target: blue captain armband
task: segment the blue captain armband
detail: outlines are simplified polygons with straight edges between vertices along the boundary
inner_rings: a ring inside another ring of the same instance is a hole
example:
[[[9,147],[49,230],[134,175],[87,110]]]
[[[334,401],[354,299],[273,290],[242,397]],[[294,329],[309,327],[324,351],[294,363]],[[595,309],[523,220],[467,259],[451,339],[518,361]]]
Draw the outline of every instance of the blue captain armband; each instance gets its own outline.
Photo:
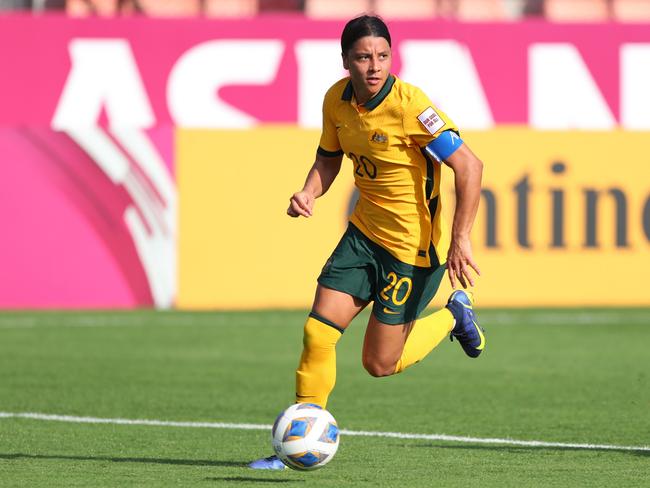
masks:
[[[444,161],[456,151],[463,143],[463,141],[458,134],[458,133],[452,130],[446,130],[440,134],[437,138],[432,141],[425,147],[425,151],[434,158],[439,161]]]

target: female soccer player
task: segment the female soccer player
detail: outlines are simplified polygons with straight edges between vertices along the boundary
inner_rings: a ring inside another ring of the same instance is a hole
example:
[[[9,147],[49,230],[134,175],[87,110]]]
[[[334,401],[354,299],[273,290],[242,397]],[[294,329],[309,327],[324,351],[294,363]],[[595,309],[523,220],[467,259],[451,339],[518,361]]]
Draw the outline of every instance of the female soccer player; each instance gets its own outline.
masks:
[[[351,160],[359,198],[346,231],[320,274],[312,308],[304,328],[304,347],[296,375],[296,401],[318,404],[324,408],[335,383],[336,369],[335,345],[352,319],[372,301],[373,305],[365,336],[362,357],[364,367],[374,377],[397,374],[421,360],[449,334],[458,341],[468,356],[477,357],[485,347],[485,338],[473,312],[471,295],[460,289],[452,293],[445,308],[423,318],[417,318],[434,296],[447,268],[452,287],[474,285],[473,272],[481,274],[473,259],[469,236],[479,204],[482,164],[462,140],[454,123],[433,104],[422,91],[391,74],[391,38],[386,24],[379,17],[363,15],[348,22],[341,36],[342,60],[350,76],[334,84],[324,96],[322,133],[315,160],[302,190],[292,195],[287,212],[290,217],[311,217],[315,199],[325,194],[339,172],[344,154]],[[455,181],[456,205],[450,239],[441,219],[440,175],[443,162],[453,169]],[[283,469],[284,465],[273,455],[251,463],[250,467],[257,469]]]

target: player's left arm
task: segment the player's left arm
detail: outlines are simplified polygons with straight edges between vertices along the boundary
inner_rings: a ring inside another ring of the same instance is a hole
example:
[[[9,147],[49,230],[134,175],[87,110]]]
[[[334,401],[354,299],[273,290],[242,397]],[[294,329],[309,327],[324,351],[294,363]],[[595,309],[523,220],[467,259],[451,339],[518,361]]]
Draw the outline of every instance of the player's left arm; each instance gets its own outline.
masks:
[[[473,259],[470,241],[470,233],[478,208],[480,195],[483,164],[462,140],[456,126],[443,111],[437,108],[421,90],[415,89],[405,112],[404,123],[405,130],[416,144],[439,162],[445,162],[455,173],[455,190],[457,201],[452,228],[452,236],[447,259],[448,274],[452,287],[456,288],[457,281],[465,288],[469,285],[474,286],[474,279],[470,267],[478,276],[481,272]]]
[[[480,276],[479,266],[474,262],[470,240],[470,234],[478,209],[480,197],[483,163],[471,150],[466,143],[461,143],[453,152],[442,159],[453,170],[455,177],[456,206],[453,220],[451,241],[447,259],[448,274],[452,287],[456,288],[457,281],[466,289],[468,284],[474,287],[474,279],[470,269]]]
[[[471,273],[470,268],[480,275],[480,271],[473,259],[470,238],[470,234],[477,211],[479,205],[483,164],[463,141],[455,130],[449,129],[442,132],[426,146],[426,151],[439,161],[444,161],[454,172],[455,180],[456,206],[452,228],[452,235],[447,260],[447,270],[452,287],[456,288],[457,281],[466,289],[468,283],[474,287],[474,279]]]

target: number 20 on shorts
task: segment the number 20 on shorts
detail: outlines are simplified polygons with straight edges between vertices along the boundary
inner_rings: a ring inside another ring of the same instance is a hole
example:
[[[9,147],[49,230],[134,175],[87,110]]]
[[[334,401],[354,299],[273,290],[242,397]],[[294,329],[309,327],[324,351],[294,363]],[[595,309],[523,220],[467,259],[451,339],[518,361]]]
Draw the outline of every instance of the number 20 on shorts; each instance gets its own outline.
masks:
[[[403,277],[399,278],[396,273],[392,271],[388,273],[387,277],[390,282],[381,292],[380,295],[384,300],[391,301],[396,305],[399,306],[406,302],[412,290],[412,280],[408,277]],[[406,286],[406,291],[403,296],[399,299],[400,291],[403,286]]]

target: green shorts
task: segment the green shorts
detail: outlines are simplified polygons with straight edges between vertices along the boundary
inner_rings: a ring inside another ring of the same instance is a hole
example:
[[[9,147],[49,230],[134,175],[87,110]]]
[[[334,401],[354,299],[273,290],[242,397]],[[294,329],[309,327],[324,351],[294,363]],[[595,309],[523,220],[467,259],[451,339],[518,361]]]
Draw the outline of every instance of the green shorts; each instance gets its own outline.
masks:
[[[330,258],[325,265],[318,279],[318,283],[325,287],[340,291],[366,301],[374,301],[373,312],[376,318],[383,323],[395,325],[411,322],[417,318],[436,294],[445,271],[445,265],[440,265],[432,248],[431,253],[433,265],[427,268],[406,264],[400,261],[383,248],[370,240],[353,224],[349,224],[347,229]]]

